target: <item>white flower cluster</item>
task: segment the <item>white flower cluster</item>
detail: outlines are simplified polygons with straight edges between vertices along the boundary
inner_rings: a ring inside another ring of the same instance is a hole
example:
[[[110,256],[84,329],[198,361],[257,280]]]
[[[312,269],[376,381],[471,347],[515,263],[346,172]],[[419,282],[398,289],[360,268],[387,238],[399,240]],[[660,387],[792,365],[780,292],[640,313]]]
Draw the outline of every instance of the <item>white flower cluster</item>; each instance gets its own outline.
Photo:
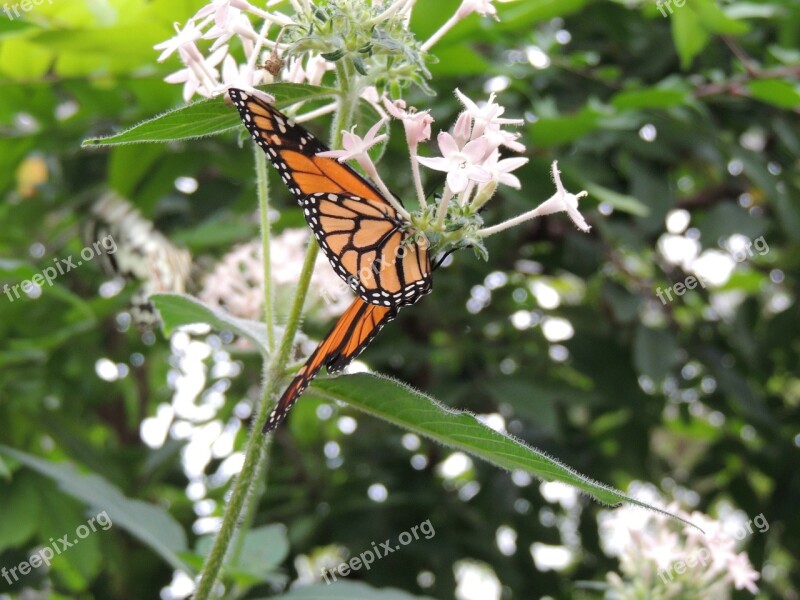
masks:
[[[253,320],[262,320],[264,307],[264,281],[263,254],[260,239],[236,247],[219,261],[212,272],[205,279],[199,297],[205,303],[223,308],[232,315]],[[297,275],[301,271],[310,232],[306,229],[288,229],[273,237],[270,249],[272,279],[276,306],[281,313],[287,313],[297,284]],[[317,261],[306,301],[309,315],[321,321],[340,315],[352,301],[353,295],[346,286],[341,286],[339,278],[329,266],[325,257],[320,255]]]
[[[456,95],[464,107],[451,132],[441,131],[437,138],[441,156],[425,157],[418,154],[419,144],[430,139],[433,120],[428,111],[421,111],[407,106],[404,100],[390,101],[385,95],[382,102],[388,114],[403,123],[410,157],[411,169],[419,204],[423,211],[427,208],[419,165],[447,174],[445,188],[437,210],[435,228],[444,230],[448,211],[454,198],[460,214],[475,215],[492,196],[500,184],[519,189],[521,185],[519,179],[511,173],[529,161],[523,157],[501,158],[501,147],[521,153],[526,147],[518,141],[520,134],[509,131],[504,127],[523,124],[524,120],[504,118],[505,108],[495,101],[495,95],[491,94],[487,102],[479,104],[456,89]],[[387,139],[385,134],[377,135],[386,120],[382,119],[372,127],[363,139],[352,131],[344,132],[343,149],[323,152],[319,155],[340,160],[355,160],[377,185],[399,213],[409,220],[410,214],[394,198],[382,180],[368,153],[371,148]],[[497,225],[478,230],[475,235],[479,238],[488,236],[534,218],[562,211],[566,212],[579,229],[585,232],[591,228],[577,209],[578,201],[586,192],[575,194],[566,191],[561,182],[556,162],[551,169],[557,193],[532,210]]]
[[[245,0],[215,0],[203,7],[181,27],[175,25],[176,35],[153,47],[161,52],[158,61],[162,62],[177,52],[185,67],[165,78],[168,83],[180,83],[184,85],[183,96],[186,101],[197,95],[212,97],[225,94],[230,87],[252,90],[255,86],[272,81],[273,75],[263,65],[269,58],[273,50],[279,48],[279,44],[268,39],[267,35],[273,26],[281,28],[291,25],[295,22],[285,14],[260,9]],[[319,85],[325,72],[333,68],[331,63],[316,55],[309,55],[305,64],[296,59],[288,61],[281,77],[282,81]],[[230,43],[233,38],[238,42],[234,47],[240,47],[244,61],[236,57]],[[259,32],[254,28],[249,14],[263,20],[263,24]],[[211,42],[205,56],[197,44],[203,42]],[[280,0],[268,0],[267,8],[280,3]]]
[[[185,67],[165,78],[168,83],[184,84],[183,95],[186,102],[196,94],[209,98],[225,94],[228,88],[233,87],[252,92],[255,86],[271,82],[274,76],[266,66],[274,52],[279,56],[289,45],[280,42],[280,32],[273,41],[268,38],[271,29],[280,30],[298,24],[296,18],[270,9],[283,0],[266,0],[266,11],[245,0],[213,0],[193,15],[183,27],[175,24],[176,35],[153,47],[161,52],[157,62],[163,62],[176,52]],[[292,57],[285,66],[279,79],[286,82],[319,85],[326,71],[334,69],[334,65],[318,54],[308,52],[304,61]],[[497,16],[492,0],[464,0],[456,12],[421,48],[426,51],[458,22],[474,12],[483,15]],[[378,22],[396,18],[408,19],[417,0],[396,0],[391,3],[373,0],[372,5],[384,9],[374,20]],[[296,14],[312,11],[314,7],[312,0],[290,0]],[[252,18],[259,19],[263,22],[257,30],[253,25]],[[209,46],[205,55],[198,44],[204,43]]]
[[[699,511],[687,512],[676,502],[666,505],[655,487],[647,485],[641,490],[647,497],[641,499],[700,527],[704,532],[662,514],[651,512],[629,504],[601,514],[599,519],[601,538],[605,553],[620,560],[620,574],[612,572],[607,575],[609,587],[607,598],[618,600],[633,600],[644,597],[659,600],[693,598],[711,598],[723,600],[731,596],[731,587],[756,594],[758,590],[755,582],[760,576],[750,562],[746,553],[737,551],[737,539],[742,539],[748,534],[768,531],[769,525],[762,515],[747,523],[747,527],[739,526],[742,536],[727,533],[722,523]]]

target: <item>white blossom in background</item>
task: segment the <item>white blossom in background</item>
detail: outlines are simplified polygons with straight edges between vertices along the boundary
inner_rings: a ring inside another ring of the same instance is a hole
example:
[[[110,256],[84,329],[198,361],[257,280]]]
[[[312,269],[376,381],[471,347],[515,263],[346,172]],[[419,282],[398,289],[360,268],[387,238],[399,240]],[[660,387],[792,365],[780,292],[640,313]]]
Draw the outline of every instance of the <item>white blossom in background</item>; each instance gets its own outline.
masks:
[[[181,27],[176,24],[176,35],[154,46],[155,50],[162,50],[157,62],[163,62],[177,52],[185,67],[166,77],[168,83],[184,83],[184,99],[188,102],[195,94],[209,98],[224,95],[231,86],[253,92],[256,86],[273,81],[273,76],[258,62],[267,58],[276,46],[280,50],[281,46],[266,36],[273,27],[278,29],[295,24],[291,18],[281,13],[261,9],[243,0],[215,0],[203,7]],[[292,63],[285,68],[282,80],[300,83],[308,82],[319,85],[324,71],[334,67],[319,57],[309,57],[307,66]],[[259,32],[253,26],[252,17],[263,21]],[[281,2],[275,0],[266,3],[267,9]],[[234,52],[230,43],[234,39],[240,43],[234,44],[238,57]],[[220,64],[224,65],[222,75],[215,67]],[[198,43],[207,47],[205,56]]]
[[[261,241],[256,240],[236,247],[222,258],[204,281],[199,296],[201,300],[213,306],[217,306],[238,317],[253,320],[262,320],[264,313],[264,273]],[[287,314],[302,266],[309,237],[308,229],[288,229],[272,238],[271,257],[273,287],[278,314]],[[341,314],[353,299],[348,287],[333,270],[324,256],[320,255],[317,261],[306,301],[309,316],[319,321],[326,321]]]
[[[604,511],[598,519],[602,546],[607,555],[618,558],[620,563],[619,573],[612,572],[607,575],[608,591],[605,597],[620,600],[634,600],[642,597],[642,591],[647,590],[647,597],[653,600],[696,598],[710,598],[724,600],[730,597],[733,589],[757,593],[756,581],[761,577],[750,562],[746,553],[737,549],[737,539],[725,531],[722,523],[698,511],[688,513],[675,502],[667,504],[654,486],[636,484],[645,495],[634,494],[640,499],[699,526],[704,532],[666,516],[631,505],[625,505],[610,511]]]

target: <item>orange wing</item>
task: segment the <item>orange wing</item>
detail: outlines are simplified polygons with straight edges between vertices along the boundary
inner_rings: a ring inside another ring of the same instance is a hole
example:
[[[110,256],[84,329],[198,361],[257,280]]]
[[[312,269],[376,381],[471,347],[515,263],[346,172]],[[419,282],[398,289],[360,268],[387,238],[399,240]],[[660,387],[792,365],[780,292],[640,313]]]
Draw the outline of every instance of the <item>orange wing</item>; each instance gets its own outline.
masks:
[[[315,156],[328,149],[320,140],[290,118],[257,97],[242,90],[230,88],[229,94],[251,136],[263,149],[299,203],[306,195],[320,192],[353,194],[386,205],[394,213],[391,207],[377,190],[352,168],[333,159]]]
[[[427,242],[424,236],[412,236],[410,223],[405,221],[379,191],[354,170],[336,160],[316,155],[328,149],[317,138],[273,107],[253,95],[238,89],[230,89],[229,93],[251,135],[262,148],[304,210],[304,217],[338,275],[366,302],[396,307],[413,304],[432,289],[431,268]]]
[[[349,308],[339,319],[286,389],[264,426],[263,433],[268,432],[276,428],[286,417],[289,410],[324,365],[330,373],[341,370],[357,357],[374,338],[384,325],[395,318],[398,309],[368,303],[357,297]]]
[[[421,235],[415,240],[408,234],[404,223],[386,211],[386,205],[356,195],[321,193],[308,195],[301,201],[306,219],[325,254],[336,271],[361,298],[371,303],[397,307],[413,304],[432,289],[431,269],[427,239]]]

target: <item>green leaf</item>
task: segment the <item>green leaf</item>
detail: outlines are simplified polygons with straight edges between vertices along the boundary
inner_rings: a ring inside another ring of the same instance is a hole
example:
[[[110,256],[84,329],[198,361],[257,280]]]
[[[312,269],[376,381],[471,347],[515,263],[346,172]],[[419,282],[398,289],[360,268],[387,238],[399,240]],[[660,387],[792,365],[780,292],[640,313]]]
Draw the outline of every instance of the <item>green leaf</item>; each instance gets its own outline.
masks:
[[[736,20],[730,17],[716,4],[715,0],[685,0],[685,4],[676,0],[662,0],[660,6],[672,16],[672,33],[674,42],[681,60],[681,65],[684,69],[688,68],[693,60],[705,47],[710,39],[710,34],[735,35],[742,35],[750,29],[745,22]]]
[[[289,554],[289,543],[285,526],[281,524],[275,524],[254,529],[247,532],[239,559],[236,565],[236,569],[260,577],[277,568]]]
[[[657,384],[662,381],[677,362],[679,349],[675,338],[667,329],[653,329],[642,325],[637,328],[633,348],[633,359],[637,372],[652,379]],[[672,299],[678,299],[677,295],[673,295]]]
[[[345,581],[337,581],[330,584],[321,584],[295,588],[285,594],[271,597],[271,600],[279,599],[294,600],[433,600],[426,596],[415,596],[404,591],[392,588],[375,588],[361,582]]]
[[[699,16],[705,28],[711,33],[729,35],[742,35],[750,29],[746,22],[740,21],[732,18],[725,13],[715,0],[687,0],[687,7],[696,12]]]
[[[219,309],[211,307],[188,295],[165,293],[151,295],[149,299],[159,311],[162,319],[164,332],[167,336],[177,327],[205,322],[218,330],[228,330],[252,340],[263,353],[269,353],[269,348],[265,326],[262,322],[251,321],[234,317]]]
[[[571,115],[540,118],[529,126],[529,135],[534,145],[541,147],[547,147],[561,145],[580,138],[599,127],[602,114],[594,108],[585,105],[578,113]]]
[[[436,47],[434,53],[438,60],[436,63],[430,65],[431,74],[435,77],[462,77],[472,75],[478,76],[487,73],[491,67],[484,57],[474,49],[473,44],[467,42],[457,45],[447,44],[440,48]]]
[[[613,505],[626,502],[683,520],[628,496],[622,492],[594,481],[521,441],[489,428],[470,413],[456,411],[444,406],[433,399],[401,383],[380,375],[357,374],[314,381],[310,389],[313,394],[326,400],[345,402],[367,413],[431,439],[445,446],[475,455],[498,467],[509,470],[522,470],[544,481],[558,481],[574,487],[604,504]]]
[[[20,34],[28,32],[36,27],[34,23],[19,19],[5,19],[0,20],[0,41],[6,38],[21,37]]]
[[[0,444],[0,451],[57,483],[64,493],[86,503],[97,513],[106,512],[113,525],[121,527],[155,552],[174,568],[189,572],[193,572],[177,554],[187,550],[186,535],[180,524],[163,508],[138,500],[128,498],[115,486],[96,474],[85,474],[78,471],[75,466],[67,462],[53,462]]]
[[[73,53],[86,57],[100,57],[113,62],[118,59],[121,67],[140,64],[144,61],[152,60],[153,54],[152,45],[162,40],[163,31],[158,28],[151,27],[149,23],[137,22],[108,27],[71,29],[67,28],[55,28],[43,31],[31,37],[31,41],[56,53],[60,56]]]
[[[41,510],[41,505],[37,487],[32,474],[24,472],[19,472],[10,483],[0,485],[0,540],[0,553],[7,549],[24,543],[31,538],[38,529]]]
[[[12,474],[8,466],[0,455],[0,478],[6,481],[10,481],[12,478]]]
[[[522,27],[527,27],[537,23],[559,17],[563,18],[582,9],[588,0],[525,0],[524,2],[498,3],[497,7],[500,20],[496,27],[500,30],[518,29]]]
[[[215,135],[234,129],[240,122],[238,115],[230,106],[225,105],[221,99],[199,101],[167,112],[145,121],[117,134],[100,138],[90,138],[83,141],[82,147],[149,142],[166,142]]]
[[[112,136],[86,139],[83,143],[83,147],[149,142],[164,142],[195,138],[220,134],[240,126],[241,122],[237,111],[219,98],[196,102],[167,112]],[[264,86],[260,89],[275,96],[277,109],[302,101],[312,101],[335,96],[336,91],[332,89],[304,84],[277,83]]]
[[[238,584],[247,587],[266,582],[282,585],[287,577],[277,569],[289,554],[289,543],[286,527],[282,524],[274,524],[251,530],[245,533],[245,538],[236,564],[225,566],[225,572],[236,580]],[[185,560],[199,569],[210,552],[214,541],[215,535],[205,535],[198,540],[194,553],[183,554]]]
[[[52,482],[39,478],[38,485],[42,506],[39,522],[39,531],[41,541],[57,538],[69,533],[68,541],[73,544],[68,550],[54,557],[51,568],[56,575],[55,579],[75,593],[86,589],[101,567],[103,557],[100,546],[100,538],[96,533],[106,533],[100,524],[94,521],[94,531],[88,526],[82,503],[72,499],[68,499],[57,493]],[[82,525],[86,533],[85,537],[79,538],[76,531]]]
[[[215,213],[206,220],[190,228],[171,232],[170,239],[174,242],[188,246],[193,253],[199,253],[208,249],[221,247],[227,250],[231,246],[246,240],[251,240],[258,235],[258,226],[244,216]]]
[[[616,210],[634,215],[640,217],[644,217],[648,216],[650,212],[650,208],[635,197],[617,192],[595,183],[588,182],[584,185],[589,193],[590,197],[609,204]]]
[[[708,31],[704,26],[698,14],[686,7],[674,9],[671,21],[671,28],[673,40],[680,59],[682,68],[687,69],[695,58],[706,46],[710,38]]]
[[[5,39],[0,47],[0,78],[30,81],[43,77],[51,67],[54,56],[53,52],[48,49],[21,37]]]
[[[636,90],[626,90],[619,93],[614,96],[611,101],[612,106],[620,110],[631,109],[663,109],[688,103],[692,97],[687,90],[648,88]]]
[[[107,179],[110,186],[123,197],[134,197],[138,186],[151,174],[155,165],[164,158],[167,148],[159,145],[124,145],[113,148],[110,154]]]
[[[800,107],[800,91],[797,86],[787,81],[778,79],[766,79],[764,80],[755,80],[747,83],[747,87],[754,98],[773,105],[783,109],[790,110]]]

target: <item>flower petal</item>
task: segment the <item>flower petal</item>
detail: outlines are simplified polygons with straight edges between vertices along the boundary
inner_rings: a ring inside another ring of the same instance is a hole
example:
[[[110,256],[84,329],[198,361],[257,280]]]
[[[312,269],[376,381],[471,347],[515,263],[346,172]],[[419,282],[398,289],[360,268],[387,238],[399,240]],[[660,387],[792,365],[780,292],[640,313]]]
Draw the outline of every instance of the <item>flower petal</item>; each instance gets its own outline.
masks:
[[[448,157],[459,152],[459,147],[452,135],[446,132],[440,132],[437,137],[438,144],[443,157],[447,158]]]

